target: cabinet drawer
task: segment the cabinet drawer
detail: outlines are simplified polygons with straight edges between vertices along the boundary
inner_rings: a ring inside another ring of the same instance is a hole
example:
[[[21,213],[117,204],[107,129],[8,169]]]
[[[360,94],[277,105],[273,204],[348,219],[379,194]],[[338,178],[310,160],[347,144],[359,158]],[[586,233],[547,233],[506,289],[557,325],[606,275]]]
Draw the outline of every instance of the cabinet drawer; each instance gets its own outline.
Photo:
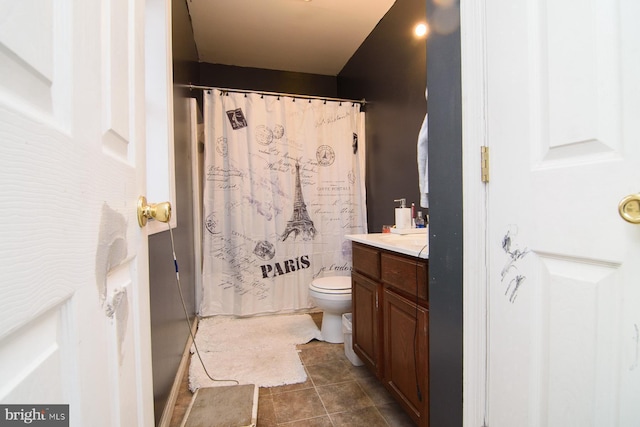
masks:
[[[353,269],[373,279],[380,279],[380,251],[357,243],[352,243],[353,261]]]
[[[382,275],[381,279],[384,283],[412,296],[416,295],[423,300],[428,300],[428,288],[427,284],[428,270],[428,266],[427,262],[412,258],[409,258],[383,252],[380,258]]]

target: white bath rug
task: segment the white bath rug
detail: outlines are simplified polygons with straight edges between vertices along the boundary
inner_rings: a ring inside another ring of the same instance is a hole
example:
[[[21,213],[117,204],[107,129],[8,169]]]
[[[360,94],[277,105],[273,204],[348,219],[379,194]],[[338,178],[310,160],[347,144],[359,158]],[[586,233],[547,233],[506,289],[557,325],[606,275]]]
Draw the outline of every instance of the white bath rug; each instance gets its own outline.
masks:
[[[200,319],[196,336],[196,343],[208,372],[214,379],[227,380],[236,380],[241,384],[255,384],[260,387],[270,387],[305,382],[307,377],[297,352],[296,345],[306,343],[314,339],[321,340],[321,333],[309,314],[292,314],[239,318],[224,316],[218,316]],[[212,381],[206,375],[192,344],[189,374],[189,385],[191,392],[203,387],[227,386],[233,383]]]

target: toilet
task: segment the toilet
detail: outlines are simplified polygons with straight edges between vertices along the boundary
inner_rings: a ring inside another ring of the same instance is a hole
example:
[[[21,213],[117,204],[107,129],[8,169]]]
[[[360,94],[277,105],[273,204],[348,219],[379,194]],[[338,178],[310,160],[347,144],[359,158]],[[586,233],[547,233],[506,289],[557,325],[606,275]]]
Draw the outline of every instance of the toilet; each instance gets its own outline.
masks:
[[[352,302],[351,291],[351,276],[332,276],[320,278],[313,280],[309,286],[309,295],[313,301],[323,312],[321,332],[324,341],[332,343],[344,343],[344,335],[342,331],[342,314],[346,313],[351,311]]]

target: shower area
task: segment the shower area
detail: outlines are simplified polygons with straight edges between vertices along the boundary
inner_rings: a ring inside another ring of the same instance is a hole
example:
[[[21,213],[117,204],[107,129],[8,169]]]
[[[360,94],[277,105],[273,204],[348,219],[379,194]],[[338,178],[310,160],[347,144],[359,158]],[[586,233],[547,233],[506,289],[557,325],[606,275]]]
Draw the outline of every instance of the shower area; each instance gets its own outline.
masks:
[[[195,239],[199,244],[202,272],[201,280],[196,282],[196,307],[200,317],[220,315],[246,316],[292,312],[312,308],[308,287],[313,279],[329,276],[348,276],[351,271],[351,245],[344,235],[367,232],[365,181],[365,115],[362,102],[215,88],[203,88],[203,131],[199,139],[204,143],[204,151],[197,169],[200,188],[196,208],[201,226]]]

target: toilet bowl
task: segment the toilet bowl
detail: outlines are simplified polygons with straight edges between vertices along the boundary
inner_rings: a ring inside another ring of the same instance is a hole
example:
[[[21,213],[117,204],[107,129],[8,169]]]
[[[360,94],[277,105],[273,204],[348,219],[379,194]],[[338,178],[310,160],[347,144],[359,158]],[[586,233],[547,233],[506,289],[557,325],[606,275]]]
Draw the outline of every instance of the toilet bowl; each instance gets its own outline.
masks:
[[[315,279],[309,286],[309,295],[317,306],[323,311],[321,333],[324,340],[331,343],[344,343],[344,336],[342,330],[342,314],[349,312],[352,306],[351,287],[351,276],[333,276]]]

